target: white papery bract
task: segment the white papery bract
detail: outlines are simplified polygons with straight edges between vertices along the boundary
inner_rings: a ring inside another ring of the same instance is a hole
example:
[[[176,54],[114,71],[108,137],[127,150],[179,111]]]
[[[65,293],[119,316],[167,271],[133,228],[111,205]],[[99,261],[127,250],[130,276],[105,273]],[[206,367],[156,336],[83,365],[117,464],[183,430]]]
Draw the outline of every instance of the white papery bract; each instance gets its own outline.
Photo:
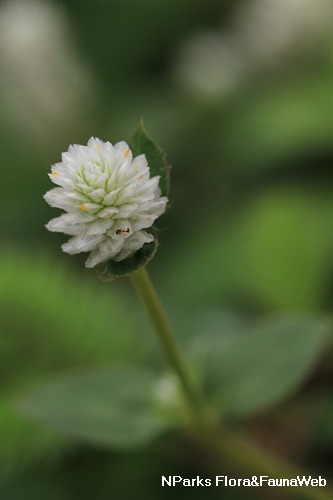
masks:
[[[120,142],[114,145],[92,137],[86,146],[78,145],[70,145],[68,152],[62,154],[62,162],[55,164],[49,176],[53,182],[59,186],[47,192],[43,198],[53,207],[63,209],[66,213],[50,221],[46,226],[48,230],[67,234],[73,236],[62,247],[63,251],[70,254],[76,254],[82,252],[90,252],[85,266],[91,268],[110,259],[118,262],[132,255],[145,244],[154,241],[154,236],[144,230],[150,228],[154,222],[165,210],[168,199],[162,195],[159,186],[159,176],[150,177],[150,172],[145,155],[140,155],[133,159],[132,153],[126,142]]]

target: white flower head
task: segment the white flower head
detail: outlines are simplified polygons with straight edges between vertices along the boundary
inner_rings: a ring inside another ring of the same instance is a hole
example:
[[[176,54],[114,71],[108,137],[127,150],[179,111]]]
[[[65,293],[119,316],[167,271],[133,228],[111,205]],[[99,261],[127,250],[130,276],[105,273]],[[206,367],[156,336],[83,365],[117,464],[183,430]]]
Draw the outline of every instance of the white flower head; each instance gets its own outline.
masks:
[[[159,186],[159,176],[150,177],[150,172],[145,155],[140,155],[133,159],[132,153],[125,141],[113,145],[92,137],[86,146],[78,145],[70,145],[68,152],[62,154],[62,162],[55,164],[49,176],[53,182],[59,186],[47,192],[44,197],[49,205],[63,209],[66,213],[50,221],[46,226],[48,230],[68,234],[72,236],[62,247],[63,251],[70,254],[76,254],[82,252],[91,252],[85,264],[89,269],[111,259],[117,262],[121,261],[132,255],[145,244],[154,241],[154,236],[144,230],[150,228],[154,222],[165,210],[168,199],[162,195]]]

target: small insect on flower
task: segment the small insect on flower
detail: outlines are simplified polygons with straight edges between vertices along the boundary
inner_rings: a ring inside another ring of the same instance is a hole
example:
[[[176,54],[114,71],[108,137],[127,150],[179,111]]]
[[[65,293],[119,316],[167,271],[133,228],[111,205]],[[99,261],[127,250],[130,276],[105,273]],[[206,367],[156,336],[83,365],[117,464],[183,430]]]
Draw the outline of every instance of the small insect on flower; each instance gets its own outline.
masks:
[[[128,145],[123,141],[114,145],[92,137],[86,146],[78,145],[71,145],[66,153],[62,153],[62,161],[53,166],[49,177],[57,187],[47,192],[44,197],[49,205],[66,211],[61,216],[51,220],[46,226],[48,230],[67,234],[73,236],[62,247],[63,251],[73,255],[82,252],[90,252],[85,266],[91,268],[110,259],[118,262],[132,255],[145,244],[153,241],[155,236],[144,230],[151,227],[156,219],[165,211],[168,200],[166,196],[161,196],[159,185],[159,176],[150,177],[150,171],[144,154],[134,158]]]

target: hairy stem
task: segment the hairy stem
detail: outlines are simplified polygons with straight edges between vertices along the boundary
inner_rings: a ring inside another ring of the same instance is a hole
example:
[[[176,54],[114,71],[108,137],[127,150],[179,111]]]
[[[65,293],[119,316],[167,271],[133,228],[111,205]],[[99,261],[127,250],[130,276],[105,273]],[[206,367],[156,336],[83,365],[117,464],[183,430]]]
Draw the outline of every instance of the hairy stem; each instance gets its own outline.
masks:
[[[250,475],[267,476],[271,478],[294,478],[308,474],[282,459],[278,459],[244,436],[232,433],[220,426],[208,408],[204,404],[200,395],[193,384],[189,376],[172,328],[147,272],[145,267],[131,274],[131,279],[147,310],[165,354],[182,387],[184,395],[188,404],[188,408],[196,425],[196,430],[189,432],[201,445],[215,455],[216,463],[223,467],[238,471],[246,476]],[[286,499],[291,495],[294,499],[311,500],[329,500],[331,492],[326,488],[298,486],[297,488],[289,487],[283,488]],[[216,472],[223,474],[224,470]]]
[[[138,271],[131,274],[131,279],[139,295],[143,302],[153,324],[157,335],[163,350],[173,371],[176,375],[180,383],[190,411],[195,421],[202,430],[206,425],[206,419],[204,409],[201,398],[195,387],[191,381],[182,357],[178,343],[174,335],[172,328],[147,272],[146,268],[142,268]]]

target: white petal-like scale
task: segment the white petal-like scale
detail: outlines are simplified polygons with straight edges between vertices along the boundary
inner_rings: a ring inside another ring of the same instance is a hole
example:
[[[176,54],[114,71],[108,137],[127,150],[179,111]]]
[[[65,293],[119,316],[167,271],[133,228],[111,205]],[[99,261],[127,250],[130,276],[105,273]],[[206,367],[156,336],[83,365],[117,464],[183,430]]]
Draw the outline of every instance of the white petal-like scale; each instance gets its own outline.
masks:
[[[104,204],[109,205],[107,206],[112,206],[112,205],[115,201],[119,192],[121,189],[121,187],[110,192],[104,196]]]
[[[104,239],[104,235],[100,235],[88,236],[85,234],[81,234],[72,238],[66,243],[62,245],[63,251],[70,254],[75,254],[83,252],[87,252],[93,250]]]
[[[105,238],[101,244],[99,244],[99,249],[100,253],[104,260],[107,260],[113,257],[119,253],[124,244],[122,240],[117,241],[111,238]]]
[[[95,203],[99,203],[103,201],[105,197],[105,190],[101,188],[99,188],[90,193],[90,197]]]
[[[62,215],[62,216],[52,219],[47,225],[46,223],[46,227],[49,231],[56,232],[62,232],[69,235],[77,235],[81,234],[84,229],[81,224],[70,224],[64,219],[67,215]]]
[[[59,186],[47,192],[43,198],[53,207],[63,209],[66,213],[50,221],[46,226],[50,231],[68,234],[74,236],[61,247],[66,253],[73,254],[84,252],[90,252],[85,266],[91,268],[110,259],[118,262],[129,257],[147,243],[153,241],[153,235],[143,230],[152,226],[154,222],[165,210],[168,199],[162,196],[158,186],[159,176],[150,178],[148,165],[144,154],[134,158],[126,142],[122,141],[113,146],[110,142],[104,142],[97,138],[91,137],[88,142],[87,146],[71,145],[66,153],[62,153],[62,161],[53,165],[49,176],[53,183]]]
[[[104,234],[114,225],[114,221],[111,219],[102,220],[104,219],[98,219],[90,224],[86,232],[87,236],[93,235]]]
[[[134,231],[138,231],[145,228],[145,229],[151,227],[154,221],[154,217],[152,215],[142,214],[140,215],[139,215],[133,223],[133,227]]]
[[[136,204],[132,204],[134,205],[123,205],[119,210],[118,217],[122,218],[128,218],[132,216],[138,208],[138,205]]]
[[[99,249],[94,249],[96,250],[91,251],[88,258],[85,263],[85,266],[88,268],[92,268],[99,264],[103,262],[105,262],[105,257],[101,255]]]
[[[153,242],[154,238],[152,234],[142,231],[138,231],[128,238],[122,249],[114,258],[115,261],[119,261],[123,260],[128,257],[134,253],[138,250],[146,243]]]
[[[119,209],[115,207],[108,207],[101,209],[97,214],[99,218],[106,218],[108,219],[112,217],[119,212]]]

